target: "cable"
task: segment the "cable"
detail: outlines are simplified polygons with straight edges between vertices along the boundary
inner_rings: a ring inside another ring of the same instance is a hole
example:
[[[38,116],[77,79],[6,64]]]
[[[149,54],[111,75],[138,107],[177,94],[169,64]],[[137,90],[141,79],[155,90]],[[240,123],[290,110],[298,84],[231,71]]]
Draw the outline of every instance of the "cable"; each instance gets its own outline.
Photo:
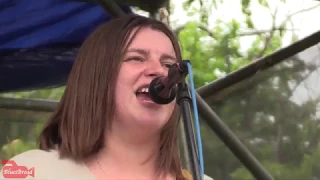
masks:
[[[204,174],[204,167],[203,158],[202,145],[200,129],[198,115],[198,111],[196,102],[196,98],[194,85],[193,78],[192,67],[190,62],[187,63],[188,67],[189,77],[191,89],[191,93],[193,106],[195,122],[198,146],[199,157],[200,165],[201,175],[201,179],[203,180]]]

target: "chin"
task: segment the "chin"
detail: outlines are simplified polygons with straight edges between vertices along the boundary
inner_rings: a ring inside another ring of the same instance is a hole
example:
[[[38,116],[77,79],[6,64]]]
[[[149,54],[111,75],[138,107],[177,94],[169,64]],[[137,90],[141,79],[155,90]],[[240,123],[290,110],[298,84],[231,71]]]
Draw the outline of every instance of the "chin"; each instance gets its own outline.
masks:
[[[154,117],[154,116],[148,117],[139,117],[137,124],[139,124],[141,127],[145,128],[149,128],[149,130],[155,129],[153,130],[158,130],[162,129],[162,128],[166,123],[167,121],[163,119],[157,118]]]

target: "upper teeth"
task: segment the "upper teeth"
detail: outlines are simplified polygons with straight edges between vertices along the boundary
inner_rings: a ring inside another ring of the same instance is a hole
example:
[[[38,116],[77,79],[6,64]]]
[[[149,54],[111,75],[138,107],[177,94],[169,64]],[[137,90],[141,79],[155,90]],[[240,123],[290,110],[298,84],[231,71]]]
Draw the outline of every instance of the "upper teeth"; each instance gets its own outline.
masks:
[[[142,88],[137,92],[144,92],[148,93],[149,91],[149,89],[147,88]]]

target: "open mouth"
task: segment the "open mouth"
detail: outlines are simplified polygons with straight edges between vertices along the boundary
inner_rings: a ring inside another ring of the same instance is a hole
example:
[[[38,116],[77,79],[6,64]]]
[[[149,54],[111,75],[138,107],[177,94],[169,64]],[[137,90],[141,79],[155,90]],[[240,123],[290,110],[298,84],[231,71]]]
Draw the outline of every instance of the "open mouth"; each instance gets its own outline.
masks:
[[[139,88],[136,92],[137,99],[140,100],[149,102],[153,102],[150,97],[149,92],[149,91],[148,87],[141,87],[143,88]]]

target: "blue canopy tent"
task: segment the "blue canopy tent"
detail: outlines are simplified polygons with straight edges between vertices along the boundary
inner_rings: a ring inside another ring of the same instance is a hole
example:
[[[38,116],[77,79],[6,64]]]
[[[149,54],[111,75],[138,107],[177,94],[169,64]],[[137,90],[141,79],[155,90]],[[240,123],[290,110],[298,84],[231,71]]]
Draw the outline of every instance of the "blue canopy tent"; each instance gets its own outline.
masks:
[[[43,1],[33,0],[2,0],[0,3],[0,86],[0,92],[17,91],[61,86],[65,83],[76,55],[77,50],[85,38],[101,23],[109,20],[111,17],[98,3],[68,1],[66,0],[47,0]],[[132,13],[130,6],[120,6],[125,13]]]

